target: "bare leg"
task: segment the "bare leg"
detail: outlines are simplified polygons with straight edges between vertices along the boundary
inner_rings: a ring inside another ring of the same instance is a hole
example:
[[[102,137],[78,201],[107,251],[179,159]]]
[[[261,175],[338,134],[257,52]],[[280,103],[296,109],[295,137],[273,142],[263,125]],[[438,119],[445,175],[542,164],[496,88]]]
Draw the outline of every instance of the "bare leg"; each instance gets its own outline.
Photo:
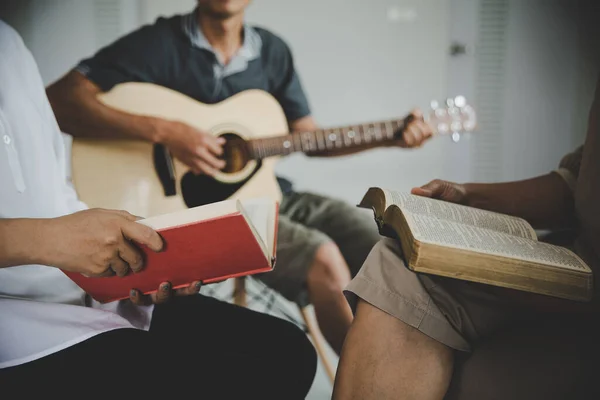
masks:
[[[446,392],[451,378],[453,366],[453,350],[434,340],[415,329],[364,301],[359,300],[356,316],[343,347],[335,383],[333,400],[371,399],[382,400],[392,399],[397,400],[442,400]]]
[[[335,352],[339,355],[341,351],[346,335],[353,318],[351,310],[343,294],[343,290],[350,281],[350,275],[348,267],[341,253],[334,243],[330,242],[321,246],[316,252],[314,261],[308,272],[307,283],[310,300],[314,307],[318,324],[323,335]]]

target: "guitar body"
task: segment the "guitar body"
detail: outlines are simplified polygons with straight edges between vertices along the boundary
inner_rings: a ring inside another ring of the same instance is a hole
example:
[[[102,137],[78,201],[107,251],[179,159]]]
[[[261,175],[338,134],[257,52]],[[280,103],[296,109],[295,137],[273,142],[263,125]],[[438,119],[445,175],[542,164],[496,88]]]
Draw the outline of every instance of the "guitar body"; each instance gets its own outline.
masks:
[[[80,198],[90,206],[126,210],[136,215],[147,217],[227,199],[242,199],[252,197],[271,197],[280,202],[281,193],[275,177],[274,168],[277,156],[258,161],[249,160],[234,171],[220,172],[214,177],[192,175],[185,165],[174,159],[172,164],[165,164],[159,147],[145,141],[92,139],[74,138],[72,150],[72,170],[73,182]],[[129,113],[180,121],[218,136],[224,136],[229,139],[254,139],[280,135],[288,131],[287,121],[281,107],[271,95],[259,90],[244,91],[218,104],[204,105],[178,92],[157,85],[145,83],[125,83],[116,86],[113,90],[98,97],[107,106]],[[168,173],[172,165],[175,185],[170,191],[160,177]]]

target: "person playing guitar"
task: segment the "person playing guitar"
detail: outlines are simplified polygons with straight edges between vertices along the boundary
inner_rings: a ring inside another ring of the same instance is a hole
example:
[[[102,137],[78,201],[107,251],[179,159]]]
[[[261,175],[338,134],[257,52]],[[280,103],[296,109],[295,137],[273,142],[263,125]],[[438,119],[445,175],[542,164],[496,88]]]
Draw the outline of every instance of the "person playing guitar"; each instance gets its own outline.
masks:
[[[181,122],[125,113],[102,104],[96,97],[124,82],[149,82],[172,89],[203,103],[215,104],[248,89],[261,89],[271,94],[282,107],[291,131],[310,131],[318,128],[311,114],[290,50],[283,40],[265,29],[250,26],[244,23],[244,12],[251,0],[198,0],[197,8],[189,14],[158,19],[154,24],[142,27],[100,50],[92,57],[82,61],[73,70],[47,88],[47,94],[62,131],[75,137],[118,138],[138,139],[164,145],[170,153],[197,174],[213,175],[225,166],[222,156],[224,140]],[[342,292],[379,239],[378,231],[370,216],[343,202],[309,193],[298,192],[282,185],[283,198],[280,207],[278,234],[277,269],[257,277],[290,300],[303,305],[309,302],[313,304],[321,331],[334,350],[339,354],[353,316]],[[411,114],[410,120],[396,140],[385,144],[408,148],[421,146],[432,134],[432,130],[423,120],[418,110]],[[308,154],[315,156],[339,156],[384,145],[370,142],[348,149],[333,149]]]

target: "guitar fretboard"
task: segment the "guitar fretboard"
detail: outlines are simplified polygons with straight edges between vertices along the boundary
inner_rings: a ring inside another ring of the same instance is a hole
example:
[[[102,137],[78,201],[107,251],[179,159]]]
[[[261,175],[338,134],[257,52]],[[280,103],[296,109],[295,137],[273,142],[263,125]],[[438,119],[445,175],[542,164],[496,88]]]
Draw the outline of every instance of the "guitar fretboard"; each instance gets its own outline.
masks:
[[[337,149],[348,148],[371,144],[387,142],[395,139],[396,133],[402,130],[404,126],[404,120],[393,120],[382,122],[347,126],[343,127],[323,129],[307,132],[297,132],[285,135],[251,140],[247,143],[251,158],[257,159],[290,154],[295,152],[316,153]]]

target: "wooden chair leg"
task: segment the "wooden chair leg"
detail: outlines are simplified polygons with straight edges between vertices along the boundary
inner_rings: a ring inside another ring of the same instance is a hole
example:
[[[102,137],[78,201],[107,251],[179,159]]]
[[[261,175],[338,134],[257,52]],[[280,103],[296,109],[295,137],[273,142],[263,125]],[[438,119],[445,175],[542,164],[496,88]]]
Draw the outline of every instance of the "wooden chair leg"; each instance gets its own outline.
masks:
[[[335,378],[335,371],[328,358],[317,327],[316,327],[311,318],[308,314],[305,308],[299,306],[299,310],[306,325],[310,336],[311,336],[318,355],[331,382],[333,385]]]
[[[234,304],[239,305],[237,306],[247,307],[247,296],[245,282],[246,284],[245,277],[238,277],[234,279]]]

